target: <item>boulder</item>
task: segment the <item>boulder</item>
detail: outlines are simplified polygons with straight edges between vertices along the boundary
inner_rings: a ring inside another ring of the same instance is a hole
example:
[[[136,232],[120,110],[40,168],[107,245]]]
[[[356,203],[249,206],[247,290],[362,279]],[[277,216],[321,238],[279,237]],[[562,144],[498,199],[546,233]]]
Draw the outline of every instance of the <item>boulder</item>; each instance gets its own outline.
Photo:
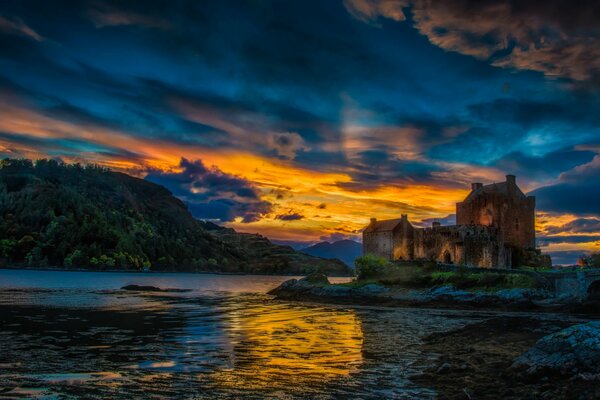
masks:
[[[523,371],[527,374],[533,375],[550,374],[557,374],[575,377],[582,377],[600,379],[600,321],[593,321],[588,323],[575,325],[542,338],[530,349],[514,361],[512,368]]]
[[[162,289],[154,286],[150,286],[140,285],[130,284],[132,285],[127,285],[121,288],[123,290],[133,291],[148,292],[189,292],[192,290],[190,289],[180,289],[172,288]]]
[[[351,296],[351,288],[345,286],[331,285],[319,287],[311,291],[312,294],[319,297],[332,298],[346,298]]]
[[[372,283],[363,286],[357,289],[356,290],[357,293],[364,296],[369,297],[382,295],[390,291],[390,289],[384,286],[377,284]]]
[[[163,289],[156,287],[152,286],[148,286],[131,284],[132,285],[127,285],[121,288],[123,290],[134,291],[155,292],[159,292],[163,291]]]
[[[307,276],[299,280],[302,282],[306,282],[312,284],[323,285],[327,285],[330,283],[326,275],[321,273],[314,273],[312,274]]]

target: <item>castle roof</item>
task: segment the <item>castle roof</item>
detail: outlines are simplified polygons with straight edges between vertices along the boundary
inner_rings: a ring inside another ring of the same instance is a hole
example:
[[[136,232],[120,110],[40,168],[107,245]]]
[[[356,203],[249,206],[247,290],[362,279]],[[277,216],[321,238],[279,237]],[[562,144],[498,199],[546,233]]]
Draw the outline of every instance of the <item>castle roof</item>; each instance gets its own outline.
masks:
[[[471,192],[464,201],[468,201],[477,197],[482,194],[498,194],[509,195],[509,182],[501,182],[499,183],[494,183],[486,185],[483,185],[476,189],[471,191]],[[514,184],[515,190],[514,192],[517,197],[525,198],[526,196],[516,184]]]
[[[400,217],[399,219],[395,219],[378,221],[374,221],[370,223],[364,231],[364,233],[387,232],[392,231],[401,223],[402,219]]]

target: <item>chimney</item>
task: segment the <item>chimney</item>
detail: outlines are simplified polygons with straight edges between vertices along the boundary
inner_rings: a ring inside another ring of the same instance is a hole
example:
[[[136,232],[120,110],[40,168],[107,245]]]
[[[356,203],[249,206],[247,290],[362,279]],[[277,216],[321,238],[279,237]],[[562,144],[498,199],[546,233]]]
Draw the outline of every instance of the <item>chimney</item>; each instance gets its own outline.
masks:
[[[506,182],[507,182],[509,186],[515,186],[516,184],[516,179],[515,175],[506,175]]]
[[[378,220],[375,218],[370,218],[370,223],[372,224],[376,222]]]
[[[472,183],[472,191],[475,191],[483,187],[483,184],[479,182],[475,182],[477,183]]]
[[[407,214],[401,214],[401,219],[406,220],[407,220]]]

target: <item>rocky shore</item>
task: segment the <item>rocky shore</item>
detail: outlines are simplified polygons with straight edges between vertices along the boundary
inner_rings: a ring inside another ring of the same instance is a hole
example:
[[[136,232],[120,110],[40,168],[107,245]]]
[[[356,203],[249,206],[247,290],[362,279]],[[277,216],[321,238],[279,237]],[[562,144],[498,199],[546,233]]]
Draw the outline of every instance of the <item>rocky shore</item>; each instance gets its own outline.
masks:
[[[532,318],[525,313],[520,317],[513,314],[509,317],[499,313],[494,317],[453,331],[433,334],[424,339],[422,346],[424,352],[436,355],[437,359],[426,366],[423,373],[410,379],[419,385],[435,389],[441,399],[560,399],[564,398],[585,399],[600,399],[600,321],[585,322],[599,314],[597,304],[582,305],[571,298],[556,297],[554,293],[541,289],[506,289],[487,292],[458,290],[449,285],[423,289],[391,287],[373,283],[361,285],[356,283],[333,285],[322,275],[313,275],[305,278],[288,280],[269,293],[279,299],[346,304],[366,304],[371,305],[521,311],[559,311],[588,312],[583,318],[570,316],[560,320],[539,318]]]
[[[585,312],[598,313],[600,309],[591,304],[583,304],[569,297],[556,296],[553,292],[543,289],[527,289],[517,288],[492,291],[469,291],[456,289],[450,285],[419,289],[413,289],[401,287],[388,287],[380,284],[370,283],[362,285],[350,284],[330,284],[326,277],[320,274],[316,274],[300,279],[290,279],[268,293],[279,299],[348,304],[363,304],[393,306],[416,306],[442,308],[498,309],[515,311],[536,310]]]
[[[429,336],[423,345],[424,351],[440,355],[437,361],[422,374],[411,378],[415,383],[434,388],[442,399],[600,399],[600,322],[580,324],[565,328],[568,322],[561,326],[539,319],[521,318],[516,325],[514,318],[498,317],[453,331]],[[545,337],[544,334],[552,331],[556,332]]]

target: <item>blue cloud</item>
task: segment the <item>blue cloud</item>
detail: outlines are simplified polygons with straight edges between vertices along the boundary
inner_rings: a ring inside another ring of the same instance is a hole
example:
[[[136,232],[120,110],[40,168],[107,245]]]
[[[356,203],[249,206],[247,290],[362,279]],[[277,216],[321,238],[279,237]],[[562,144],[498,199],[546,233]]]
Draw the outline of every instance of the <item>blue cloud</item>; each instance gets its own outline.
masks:
[[[215,167],[206,167],[201,160],[190,161],[182,157],[180,164],[181,172],[150,171],[145,179],[164,186],[176,196],[183,200],[196,218],[229,222],[239,217],[246,223],[257,221],[272,211],[272,204],[261,199],[259,192],[253,184],[247,180],[224,172]]]

